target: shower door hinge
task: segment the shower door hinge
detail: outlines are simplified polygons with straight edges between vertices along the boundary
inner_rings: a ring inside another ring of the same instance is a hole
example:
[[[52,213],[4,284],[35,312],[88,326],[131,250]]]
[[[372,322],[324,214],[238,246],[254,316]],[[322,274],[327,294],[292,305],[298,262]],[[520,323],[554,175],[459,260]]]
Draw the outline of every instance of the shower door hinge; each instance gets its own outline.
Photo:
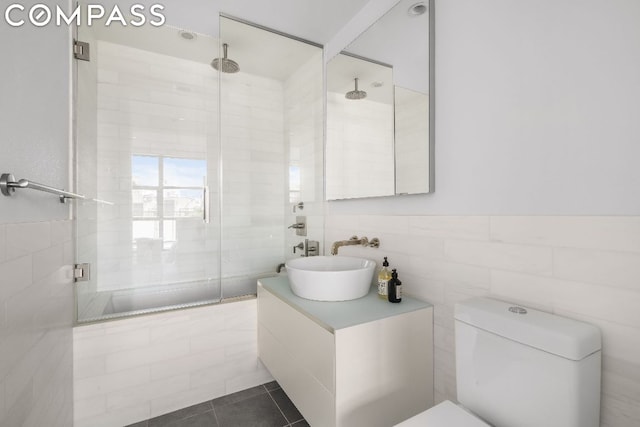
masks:
[[[90,61],[90,47],[89,43],[76,40],[74,40],[73,51],[75,59],[86,61]]]
[[[89,281],[90,279],[90,264],[88,263],[83,263],[81,264],[75,264],[74,269],[74,282]]]

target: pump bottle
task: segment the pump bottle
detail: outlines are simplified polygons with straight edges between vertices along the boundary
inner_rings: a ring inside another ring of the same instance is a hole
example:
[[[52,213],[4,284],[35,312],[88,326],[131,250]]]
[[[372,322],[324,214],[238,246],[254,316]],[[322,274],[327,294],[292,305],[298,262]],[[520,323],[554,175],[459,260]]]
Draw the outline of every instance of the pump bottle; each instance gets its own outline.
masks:
[[[386,256],[384,259],[383,266],[378,275],[378,296],[381,298],[387,300],[388,296],[387,290],[388,284],[392,276],[389,270],[389,264]]]
[[[392,277],[388,284],[388,301],[393,303],[397,303],[401,302],[402,298],[402,282],[398,279],[398,275],[396,269],[392,269]]]

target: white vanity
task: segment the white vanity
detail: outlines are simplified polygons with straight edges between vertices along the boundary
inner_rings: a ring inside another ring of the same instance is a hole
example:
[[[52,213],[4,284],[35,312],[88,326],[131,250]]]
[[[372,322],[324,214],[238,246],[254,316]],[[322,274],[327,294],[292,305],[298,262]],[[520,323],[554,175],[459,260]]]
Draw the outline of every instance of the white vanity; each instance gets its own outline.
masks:
[[[287,278],[283,276],[258,280],[258,341],[260,358],[310,424],[315,427],[388,427],[433,406],[433,308],[430,304],[405,296],[400,304],[392,304],[379,298],[374,287],[365,297],[349,301],[335,302],[320,302],[303,299],[292,293]]]

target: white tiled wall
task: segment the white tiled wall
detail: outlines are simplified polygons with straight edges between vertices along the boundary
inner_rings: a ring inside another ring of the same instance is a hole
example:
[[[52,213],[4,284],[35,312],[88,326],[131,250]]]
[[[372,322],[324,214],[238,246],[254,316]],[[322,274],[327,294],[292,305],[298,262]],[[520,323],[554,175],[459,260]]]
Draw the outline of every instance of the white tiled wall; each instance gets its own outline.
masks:
[[[145,257],[135,254],[132,245],[132,155],[162,156],[206,160],[209,166],[208,186],[215,191],[218,176],[217,171],[217,77],[209,65],[112,43],[100,41],[95,44],[97,68],[97,150],[92,154],[86,146],[89,141],[82,139],[80,143],[81,154],[86,152],[80,163],[79,187],[95,188],[94,195],[100,199],[110,201],[115,205],[82,206],[78,213],[79,227],[83,229],[97,216],[97,241],[98,255],[93,275],[98,276],[97,290],[117,290],[166,283],[202,280],[217,273],[216,263],[204,261],[217,259],[218,228],[207,229],[200,218],[183,218],[175,221],[179,242],[175,246],[169,259],[160,255]],[[95,170],[85,170],[85,156],[89,165],[96,160]],[[96,251],[91,247],[79,247],[80,253]],[[91,88],[87,88],[79,94],[85,99]],[[96,244],[96,240],[86,239],[89,246]],[[211,198],[214,203],[218,199],[214,193]],[[211,212],[218,212],[214,205]]]
[[[0,426],[19,426],[28,427],[53,426],[66,427],[72,425],[73,408],[72,387],[72,353],[73,293],[72,266],[73,260],[72,221],[48,221],[29,223],[0,224]],[[54,197],[50,203],[57,203]]]
[[[326,224],[326,242],[341,240],[354,234],[381,238],[380,249],[349,247],[339,249],[342,255],[359,255],[381,261],[383,256],[388,256],[392,268],[397,268],[406,292],[435,304],[435,383],[436,401],[456,398],[454,350],[453,306],[456,302],[473,296],[488,295],[595,324],[601,329],[603,336],[603,368],[601,426],[606,427],[630,427],[640,425],[640,288],[640,217],[528,216],[407,216],[329,215]]]
[[[323,178],[324,140],[323,123],[324,119],[323,96],[324,91],[322,73],[322,50],[318,48],[315,54],[311,55],[309,60],[296,70],[291,75],[284,83],[285,129],[284,135],[286,148],[288,152],[287,165],[299,167],[300,176],[299,193],[285,195],[285,206],[284,226],[287,227],[296,222],[296,215],[304,215],[307,220],[307,239],[323,242],[324,220],[323,215],[324,201]],[[294,254],[292,248],[306,238],[297,235],[292,228],[285,231],[286,241],[284,257],[280,262],[290,258],[299,256],[299,251]],[[299,202],[304,202],[304,209],[294,212],[291,206]],[[292,190],[291,182],[287,182],[286,188]],[[285,176],[289,176],[288,169]]]
[[[256,318],[257,314],[256,299],[242,301],[76,327],[74,331],[74,375],[75,427],[120,427],[270,381],[273,379],[257,358]]]
[[[395,103],[395,147],[395,192],[400,194],[405,193],[413,194],[425,192],[429,187],[429,140],[429,121],[424,119],[429,116],[429,97],[425,94],[396,86],[394,95]]]
[[[327,139],[326,162],[327,166],[326,183],[327,199],[341,199],[351,197],[368,197],[382,194],[387,195],[394,194],[394,164],[393,141],[394,126],[393,117],[393,105],[366,99],[358,100],[347,100],[343,94],[329,92],[327,96]]]
[[[242,72],[234,74],[221,74],[221,133],[223,177],[222,230],[222,259],[221,269],[223,278],[241,276],[255,277],[259,273],[273,272],[283,258],[285,234],[283,219],[285,211],[285,179],[286,151],[284,141],[284,90],[282,81]]]

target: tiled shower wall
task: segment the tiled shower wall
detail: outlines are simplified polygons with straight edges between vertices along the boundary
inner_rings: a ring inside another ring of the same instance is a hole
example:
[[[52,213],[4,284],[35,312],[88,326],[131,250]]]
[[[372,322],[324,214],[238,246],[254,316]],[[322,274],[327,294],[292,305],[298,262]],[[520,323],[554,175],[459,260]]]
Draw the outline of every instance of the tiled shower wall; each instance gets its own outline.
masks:
[[[327,96],[327,141],[340,141],[335,144],[327,144],[326,157],[327,170],[326,179],[326,187],[327,197],[333,200],[356,197],[369,197],[373,195],[394,193],[393,144],[389,143],[393,140],[393,105],[365,99],[356,101],[346,99],[344,94],[329,92]],[[365,165],[367,173],[362,173],[362,168],[353,167],[353,165]]]
[[[147,285],[224,277],[250,276],[273,270],[281,259],[284,248],[283,217],[285,189],[284,105],[283,82],[245,73],[222,76],[221,113],[222,158],[224,163],[222,221],[223,244],[220,249],[220,223],[218,202],[219,147],[218,142],[218,75],[210,65],[106,42],[98,42],[97,145],[97,193],[99,198],[113,202],[115,206],[100,206],[98,210],[99,290],[114,290]],[[212,219],[207,227],[200,218],[177,219],[178,242],[170,261],[158,255],[155,262],[143,262],[134,254],[131,242],[132,224],[131,158],[133,154],[207,160]],[[80,226],[86,221],[79,212]],[[222,255],[222,267],[217,261]]]
[[[286,206],[284,220],[285,227],[295,223],[297,215],[304,215],[307,220],[307,237],[297,236],[293,229],[287,229],[285,233],[286,244],[284,256],[279,262],[298,256],[299,252],[294,254],[292,248],[306,238],[322,242],[324,230],[324,196],[323,183],[324,135],[323,128],[324,114],[322,66],[322,50],[318,48],[316,54],[292,73],[284,83],[285,149],[288,153],[286,167],[298,167],[300,180],[298,189],[291,181],[285,184],[290,193],[284,196]],[[294,213],[292,205],[302,201],[305,205],[302,210],[298,209]],[[291,172],[287,169],[286,175],[290,177]]]
[[[73,258],[72,221],[62,221],[0,224],[0,343],[0,426],[39,427],[43,426],[66,427],[72,425],[73,408],[72,383],[72,355],[73,291],[72,268]],[[52,196],[50,203],[58,203]]]
[[[116,290],[165,283],[201,280],[218,274],[218,262],[204,262],[218,258],[218,227],[206,227],[201,218],[181,218],[176,221],[176,230],[179,241],[172,250],[170,259],[156,252],[146,257],[134,252],[132,244],[132,155],[162,156],[203,160],[207,160],[209,185],[212,190],[212,212],[218,211],[215,205],[217,198],[217,78],[208,65],[117,44],[101,41],[96,43],[97,69],[97,142],[96,196],[115,205],[97,205],[97,258],[98,290]],[[82,231],[92,218],[84,216],[86,207],[78,211],[79,227]],[[79,176],[80,186],[90,186],[92,177]],[[85,140],[80,140],[80,150],[85,150]],[[90,247],[85,250],[90,253],[94,248]],[[96,243],[88,239],[89,246]]]
[[[405,216],[329,215],[326,224],[326,242],[345,239],[354,234],[381,238],[380,249],[341,247],[341,255],[357,255],[381,261],[383,256],[388,256],[392,268],[397,268],[406,292],[435,304],[435,392],[437,402],[456,398],[453,307],[456,302],[475,296],[487,295],[591,323],[601,328],[603,341],[603,364],[601,426],[606,427],[632,427],[640,424],[640,292],[640,217],[570,216]]]
[[[221,132],[223,177],[222,228],[221,234],[222,248],[222,278],[242,276],[255,279],[256,274],[274,272],[284,253],[285,231],[283,221],[285,210],[286,151],[284,141],[284,101],[283,82],[274,79],[242,72],[235,74],[222,74],[221,79]]]

